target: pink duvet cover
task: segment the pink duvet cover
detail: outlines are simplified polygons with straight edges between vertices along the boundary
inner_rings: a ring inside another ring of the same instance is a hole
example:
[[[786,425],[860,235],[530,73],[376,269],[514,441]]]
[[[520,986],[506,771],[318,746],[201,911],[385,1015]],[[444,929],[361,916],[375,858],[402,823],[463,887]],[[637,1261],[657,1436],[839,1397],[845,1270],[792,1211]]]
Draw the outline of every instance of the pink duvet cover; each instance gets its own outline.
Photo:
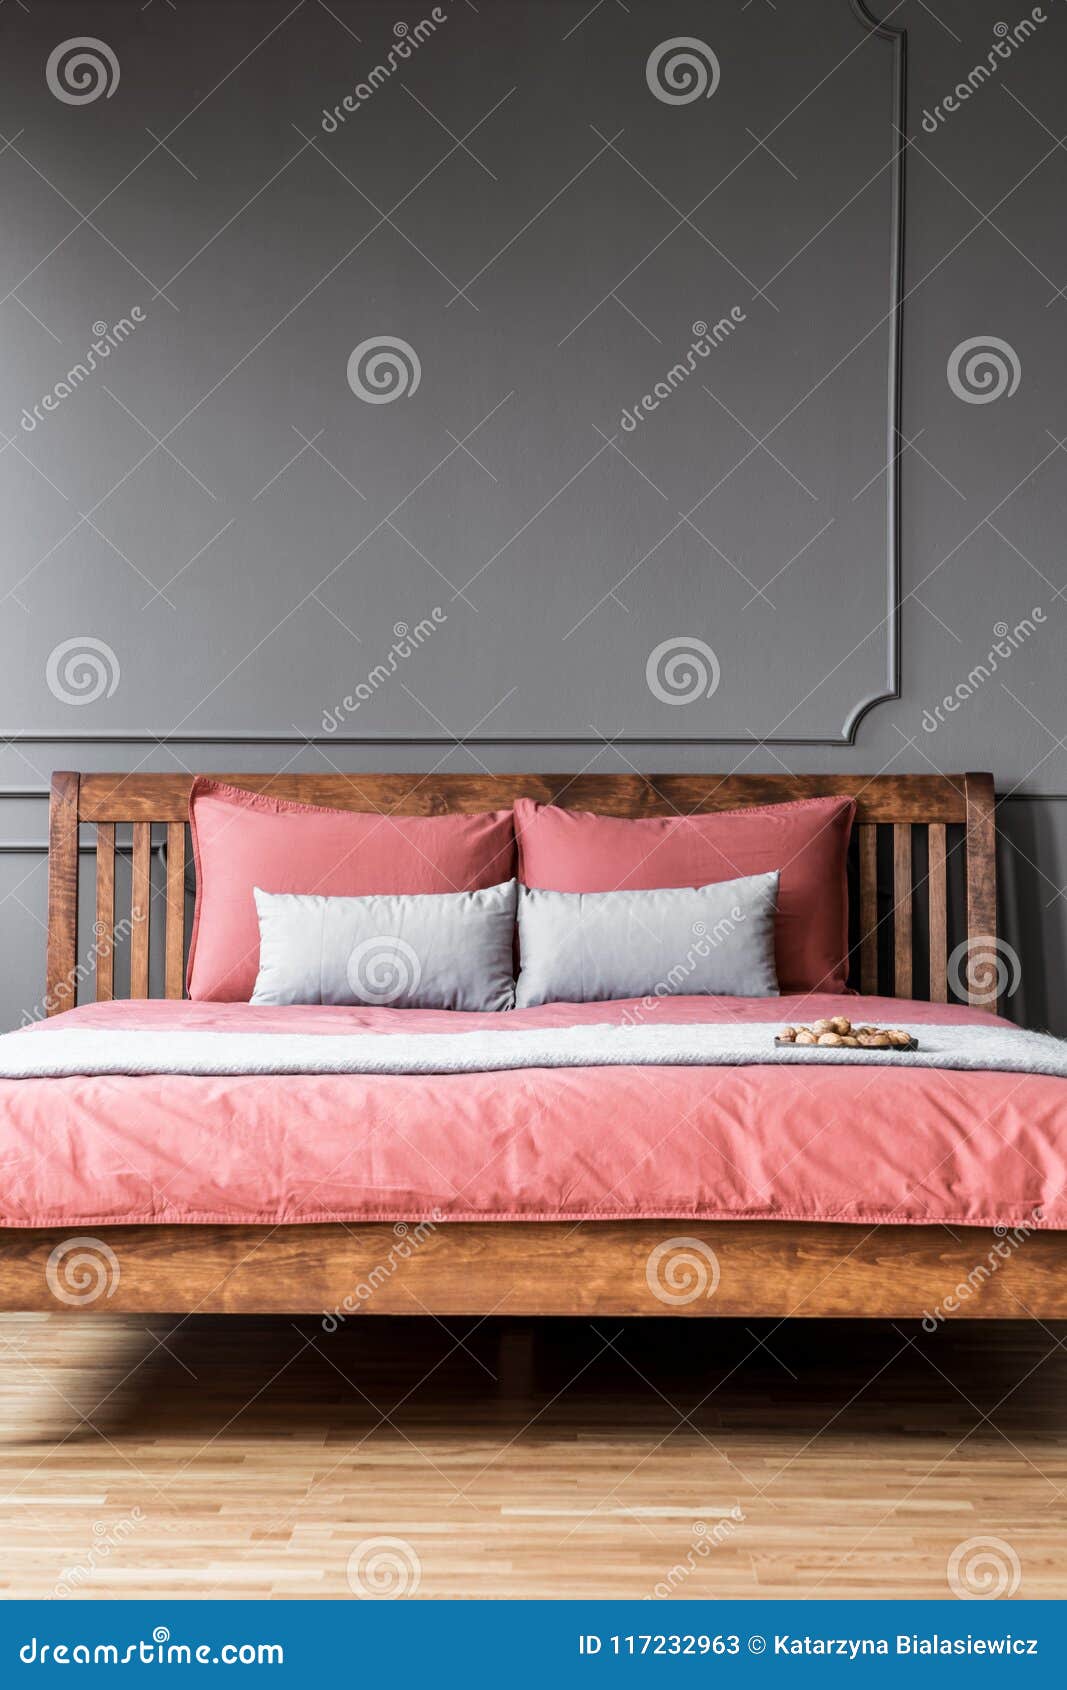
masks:
[[[431,1076],[110,1077],[0,1081],[0,1225],[17,1227],[179,1222],[277,1223],[376,1220],[796,1219],[864,1223],[1034,1224],[1067,1228],[1067,1080],[1017,1073],[764,1066],[553,1069]],[[461,1030],[500,1022],[498,1017],[450,1012],[318,1007],[256,1008],[243,1004],[137,1002],[87,1006],[39,1026],[41,1039],[59,1025],[272,1031]],[[655,1021],[797,1021],[838,1013],[883,1024],[996,1020],[980,1011],[920,1003],[819,995],[768,1000],[674,998],[650,1012]],[[637,1004],[549,1005],[508,1015],[511,1026],[562,1026],[627,1019]]]

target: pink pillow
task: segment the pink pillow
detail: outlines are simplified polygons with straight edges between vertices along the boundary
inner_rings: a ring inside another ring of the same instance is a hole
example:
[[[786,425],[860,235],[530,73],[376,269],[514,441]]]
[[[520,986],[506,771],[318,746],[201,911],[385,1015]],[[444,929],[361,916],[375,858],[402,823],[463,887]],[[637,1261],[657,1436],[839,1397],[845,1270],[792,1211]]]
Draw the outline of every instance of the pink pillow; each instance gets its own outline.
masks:
[[[259,964],[259,930],[253,890],[334,895],[445,893],[482,889],[514,878],[515,849],[512,811],[420,817],[355,812],[291,802],[198,777],[191,791],[189,813],[197,877],[196,901],[188,969],[188,991],[191,999],[247,1002],[252,996]]]
[[[571,893],[699,886],[779,869],[780,875],[775,958],[782,993],[810,990],[839,991],[845,987],[848,963],[847,847],[855,805],[849,797],[828,797],[710,814],[628,820],[565,810],[523,799],[514,804],[521,880],[530,887]]]

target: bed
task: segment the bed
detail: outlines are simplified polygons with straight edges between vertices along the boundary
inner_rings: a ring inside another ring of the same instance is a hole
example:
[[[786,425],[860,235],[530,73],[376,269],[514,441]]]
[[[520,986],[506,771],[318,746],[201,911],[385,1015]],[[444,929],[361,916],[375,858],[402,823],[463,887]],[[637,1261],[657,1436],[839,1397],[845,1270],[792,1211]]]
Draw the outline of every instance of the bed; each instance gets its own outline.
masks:
[[[645,1038],[635,1004],[553,1005],[494,1017],[460,1012],[192,1003],[184,999],[189,777],[57,773],[51,799],[46,1021],[24,1035],[27,1049],[176,1049],[209,1033],[215,1051],[304,1042],[318,1054],[286,1074],[228,1058],[201,1071],[155,1058],[144,1072],[67,1070],[57,1057],[46,1077],[0,1078],[0,1309],[94,1311],[462,1314],[1055,1318],[1067,1315],[1067,1085],[1057,1052],[1033,1064],[993,1009],[997,960],[994,799],[991,776],[226,776],[235,786],[343,809],[415,816],[500,809],[520,796],[621,817],[703,812],[848,792],[857,802],[850,874],[851,993],[765,999],[672,998],[665,1050],[640,1059],[567,1056],[597,1041]],[[840,1059],[782,1063],[767,1045],[774,1024],[856,1012],[917,1031],[925,1057],[873,1067]],[[491,1047],[502,1021],[531,1054],[461,1072],[387,1064],[383,1073],[330,1071],[337,1033],[375,1033],[385,1049],[474,1033]],[[79,945],[79,864],[96,861],[92,943]],[[128,935],[128,999],[121,998],[112,935]],[[72,1264],[74,1292],[56,1297],[56,1262]],[[95,1002],[75,1007],[86,973],[95,981]]]

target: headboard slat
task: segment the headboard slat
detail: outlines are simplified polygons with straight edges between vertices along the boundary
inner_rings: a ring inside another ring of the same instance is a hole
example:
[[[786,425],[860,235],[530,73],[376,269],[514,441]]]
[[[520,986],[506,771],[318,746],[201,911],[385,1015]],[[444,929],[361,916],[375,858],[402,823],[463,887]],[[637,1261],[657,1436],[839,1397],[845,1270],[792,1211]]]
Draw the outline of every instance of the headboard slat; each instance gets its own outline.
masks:
[[[966,801],[967,925],[968,930],[967,981],[970,1002],[990,1006],[988,972],[996,954],[997,919],[996,915],[995,800],[992,777],[984,774],[967,774],[964,778]]]
[[[185,825],[180,822],[170,822],[167,826],[165,996],[169,999],[179,999],[183,996],[184,974],[185,880]]]
[[[151,822],[136,822],[133,829],[130,968],[131,972],[130,992],[131,998],[147,998],[149,994],[149,944],[151,896]]]
[[[861,824],[859,828],[860,914],[860,970],[861,990],[868,994],[876,994],[878,986],[877,848],[877,824]]]
[[[912,992],[913,899],[912,880],[912,829],[910,823],[895,823],[894,828],[894,996],[910,999]]]
[[[931,823],[928,828],[928,889],[929,965],[929,995],[932,1002],[947,1002],[947,981],[948,885],[946,851],[946,828],[944,823]]]
[[[49,1017],[76,1005],[77,997],[78,930],[79,803],[79,774],[61,770],[53,775],[50,802],[48,877],[48,910],[45,1006]]]
[[[115,866],[115,823],[98,823],[97,828],[96,878],[96,952],[95,961],[96,1001],[111,1001],[114,993]]]

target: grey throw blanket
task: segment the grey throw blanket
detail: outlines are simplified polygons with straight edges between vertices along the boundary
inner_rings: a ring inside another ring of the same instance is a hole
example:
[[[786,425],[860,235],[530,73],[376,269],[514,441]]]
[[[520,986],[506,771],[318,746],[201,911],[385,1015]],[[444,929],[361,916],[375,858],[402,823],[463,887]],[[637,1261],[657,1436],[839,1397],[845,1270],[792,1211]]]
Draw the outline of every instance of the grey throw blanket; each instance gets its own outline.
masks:
[[[516,1028],[501,1014],[499,1028],[472,1031],[317,1034],[210,1031],[101,1030],[63,1027],[15,1032],[0,1037],[0,1080],[92,1075],[445,1074],[520,1069],[605,1066],[880,1065],[895,1067],[1009,1071],[1067,1077],[1067,1041],[1021,1029],[993,1026],[901,1023],[921,1043],[915,1052],[774,1044],[781,1023],[624,1025],[601,1024],[559,1028]]]

